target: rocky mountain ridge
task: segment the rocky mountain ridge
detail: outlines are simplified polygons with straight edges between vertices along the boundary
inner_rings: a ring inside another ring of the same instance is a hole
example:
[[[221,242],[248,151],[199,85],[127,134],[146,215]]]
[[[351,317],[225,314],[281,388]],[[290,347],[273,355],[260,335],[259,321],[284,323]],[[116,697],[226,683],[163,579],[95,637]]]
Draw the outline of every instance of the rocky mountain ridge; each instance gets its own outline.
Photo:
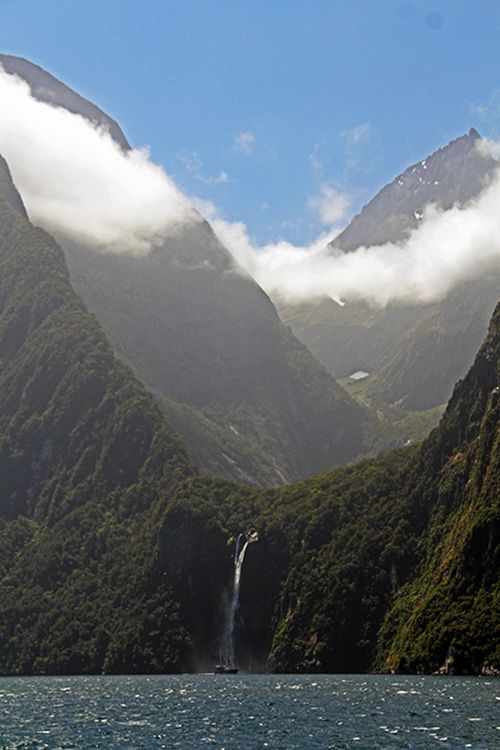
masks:
[[[351,221],[346,229],[332,241],[331,247],[350,252],[361,246],[381,245],[387,242],[401,242],[417,227],[422,219],[425,207],[432,204],[443,210],[448,210],[455,204],[464,205],[485,188],[494,175],[497,164],[486,148],[481,148],[482,139],[477,130],[471,128],[468,133],[460,136],[415,164],[410,166],[376,194]]]
[[[411,411],[423,411],[444,404],[449,398],[456,380],[464,375],[485,334],[491,313],[500,293],[500,269],[491,266],[483,275],[459,284],[441,299],[431,303],[397,302],[380,309],[368,300],[347,301],[343,307],[331,299],[295,304],[279,304],[280,315],[298,337],[337,379],[347,378],[358,369],[371,375],[362,383],[361,394],[375,405],[397,405]],[[383,244],[387,242],[401,243],[420,222],[426,206],[433,204],[444,211],[455,205],[466,205],[486,187],[496,174],[497,162],[490,156],[477,131],[473,129],[416,164],[410,166],[375,196],[331,245],[331,252],[353,252],[357,247]]]

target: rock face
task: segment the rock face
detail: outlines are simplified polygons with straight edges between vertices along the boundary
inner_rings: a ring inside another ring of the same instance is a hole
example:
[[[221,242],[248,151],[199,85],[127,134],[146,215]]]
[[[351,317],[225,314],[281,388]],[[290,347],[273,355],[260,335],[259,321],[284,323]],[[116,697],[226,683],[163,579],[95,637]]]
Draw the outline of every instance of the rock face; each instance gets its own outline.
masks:
[[[0,195],[5,202],[18,213],[25,218],[27,218],[27,213],[20,195],[13,183],[9,168],[4,158],[0,155]]]
[[[135,258],[125,253],[105,254],[57,236],[65,251],[73,285],[100,322],[118,355],[133,367],[137,375],[156,393],[163,397],[168,416],[185,441],[191,457],[204,471],[262,485],[274,485],[313,474],[354,459],[366,450],[365,440],[369,425],[365,412],[354,402],[280,320],[272,302],[259,286],[241,269],[215,235],[210,226],[193,212],[193,218],[171,233],[147,257]],[[67,108],[107,128],[124,149],[128,146],[120,129],[109,117],[30,62],[5,57],[0,59],[8,70],[26,78],[35,96]]]
[[[485,276],[457,286],[443,300],[430,304],[391,304],[380,310],[372,307],[365,301],[348,302],[342,307],[330,299],[298,305],[280,305],[280,313],[295,333],[336,378],[344,378],[360,368],[373,374],[364,384],[371,397],[391,404],[398,403],[411,410],[424,410],[446,402],[457,379],[464,375],[485,334],[490,316],[500,292],[500,269],[491,269]],[[359,247],[402,241],[420,223],[426,205],[433,204],[444,210],[456,204],[464,205],[480,193],[493,177],[497,164],[480,145],[480,135],[472,128],[468,133],[409,168],[378,193],[331,244],[332,250],[350,252]]]

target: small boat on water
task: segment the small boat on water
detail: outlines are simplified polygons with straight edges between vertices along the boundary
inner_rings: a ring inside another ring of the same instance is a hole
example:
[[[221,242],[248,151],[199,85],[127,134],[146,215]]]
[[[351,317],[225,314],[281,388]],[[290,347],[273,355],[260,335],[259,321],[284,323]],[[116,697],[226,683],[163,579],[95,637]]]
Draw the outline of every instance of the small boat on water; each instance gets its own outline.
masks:
[[[233,675],[238,673],[238,667],[225,665],[221,664],[219,664],[215,666],[214,670],[214,674],[229,674]]]

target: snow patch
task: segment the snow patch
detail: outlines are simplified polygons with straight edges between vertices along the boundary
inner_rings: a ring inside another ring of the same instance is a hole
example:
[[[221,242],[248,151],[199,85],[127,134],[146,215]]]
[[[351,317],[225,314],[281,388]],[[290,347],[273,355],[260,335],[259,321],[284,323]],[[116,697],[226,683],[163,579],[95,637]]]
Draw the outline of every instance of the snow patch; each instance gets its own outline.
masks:
[[[369,376],[371,374],[368,372],[360,370],[359,370],[349,375],[349,379],[354,381],[358,381],[363,379]]]

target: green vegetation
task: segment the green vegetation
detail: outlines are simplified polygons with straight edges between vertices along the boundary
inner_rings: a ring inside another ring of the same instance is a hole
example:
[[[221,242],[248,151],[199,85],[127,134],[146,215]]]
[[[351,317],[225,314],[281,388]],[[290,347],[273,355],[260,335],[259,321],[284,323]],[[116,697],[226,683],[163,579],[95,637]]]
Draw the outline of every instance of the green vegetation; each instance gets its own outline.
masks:
[[[0,643],[0,668],[2,672],[61,672],[177,669],[189,638],[176,619],[176,605],[166,584],[154,574],[156,528],[153,521],[174,483],[194,472],[175,434],[170,430],[157,403],[124,365],[117,361],[96,322],[71,289],[62,251],[46,233],[33,228],[4,202],[0,201],[0,478],[1,552]]]
[[[72,283],[99,321],[119,357],[132,366],[138,376],[155,393],[165,399],[167,414],[183,439],[190,457],[203,472],[262,486],[275,486],[344,464],[370,452],[375,424],[365,408],[358,406],[281,321],[272,302],[262,290],[236,263],[206,222],[193,216],[192,220],[177,228],[146,257],[134,257],[127,253],[103,253],[63,241]]]
[[[208,667],[216,657],[233,567],[234,536],[255,525],[261,541],[249,546],[242,577],[241,602],[236,635],[241,666],[297,671],[367,671],[371,669],[430,672],[442,669],[464,673],[500,668],[499,640],[500,440],[498,429],[500,402],[500,305],[495,312],[488,335],[467,377],[459,383],[439,425],[423,443],[273,490],[260,490],[198,475],[166,419],[164,410],[124,364],[117,361],[99,326],[72,289],[61,249],[47,234],[32,227],[19,210],[6,170],[1,172],[0,191],[12,205],[0,200],[0,673],[162,672]],[[248,421],[253,431],[267,415],[241,408],[233,414],[235,431]],[[298,347],[290,355],[305,384],[310,371]],[[206,413],[203,429],[228,416],[215,404]],[[202,419],[172,402],[164,407],[184,420]]]
[[[370,376],[355,384],[351,381],[340,381],[352,397],[369,410],[377,425],[374,431],[374,451],[385,451],[422,441],[438,423],[446,407],[446,403],[424,410],[414,411],[407,409],[396,403],[388,404],[375,395],[370,395],[373,381]]]
[[[368,393],[388,403],[398,403],[410,410],[425,410],[449,400],[455,381],[464,375],[473,360],[479,344],[483,340],[491,313],[500,295],[500,273],[496,268],[478,279],[469,280],[455,287],[442,301],[424,307],[419,321],[398,344],[398,351],[379,371],[369,384]]]
[[[422,446],[420,497],[433,502],[427,532],[418,543],[421,563],[414,578],[401,591],[386,616],[380,640],[380,652],[377,665],[400,671],[432,671],[444,668],[462,673],[477,672],[483,668],[500,666],[500,584],[499,580],[500,516],[500,305],[494,315],[488,335],[467,377],[457,385],[442,424]]]

